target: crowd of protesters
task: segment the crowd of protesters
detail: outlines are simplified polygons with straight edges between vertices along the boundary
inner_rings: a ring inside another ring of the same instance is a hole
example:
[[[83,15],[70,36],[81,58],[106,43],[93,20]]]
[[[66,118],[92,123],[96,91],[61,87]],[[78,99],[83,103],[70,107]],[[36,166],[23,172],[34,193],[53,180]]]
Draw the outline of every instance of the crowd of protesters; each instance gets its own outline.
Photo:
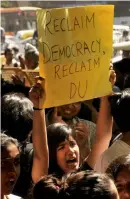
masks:
[[[46,99],[46,91],[42,86],[44,79],[38,76],[36,82],[32,87],[25,84],[25,81],[16,75],[12,75],[12,80],[8,81],[1,77],[1,136],[1,199],[13,199],[21,198],[26,199],[30,198],[39,199],[49,198],[76,199],[82,198],[105,199],[130,199],[130,57],[128,56],[114,63],[110,63],[110,75],[109,80],[111,84],[113,92],[108,96],[104,96],[100,98],[89,101],[78,102],[48,109],[44,109],[40,107],[40,99]],[[8,67],[20,67],[23,69],[28,69],[35,70],[39,69],[39,53],[37,49],[30,44],[26,44],[25,49],[25,54],[22,56],[18,47],[19,46],[11,45],[6,46],[4,53],[4,60],[1,65],[1,69]]]

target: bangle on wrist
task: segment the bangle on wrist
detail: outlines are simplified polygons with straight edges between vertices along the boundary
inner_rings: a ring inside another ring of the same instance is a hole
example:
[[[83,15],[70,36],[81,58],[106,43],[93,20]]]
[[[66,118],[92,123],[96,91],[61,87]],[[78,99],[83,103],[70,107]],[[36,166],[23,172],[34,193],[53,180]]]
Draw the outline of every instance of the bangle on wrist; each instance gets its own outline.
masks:
[[[40,108],[33,107],[33,110],[42,110],[44,109]]]

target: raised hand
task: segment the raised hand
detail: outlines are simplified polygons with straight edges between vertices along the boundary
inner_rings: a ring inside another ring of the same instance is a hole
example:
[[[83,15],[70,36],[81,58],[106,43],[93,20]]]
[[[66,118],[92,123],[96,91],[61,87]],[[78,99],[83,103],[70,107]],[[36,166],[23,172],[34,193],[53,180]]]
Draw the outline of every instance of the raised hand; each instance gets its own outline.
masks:
[[[59,108],[55,107],[53,112],[52,115],[51,119],[51,123],[66,123],[62,120],[62,116],[59,116],[58,113],[58,109]]]
[[[25,78],[21,78],[17,75],[12,75],[12,77],[11,77],[14,84],[25,85]]]
[[[19,56],[20,66],[22,69],[25,69],[25,61],[23,57],[21,56]]]
[[[45,91],[43,88],[44,83],[45,83],[43,78],[41,77],[36,77],[36,82],[34,86],[32,86],[29,92],[29,97],[33,104],[35,108],[39,108],[40,103],[40,99],[43,98],[45,101],[46,96]]]
[[[116,81],[116,74],[114,70],[113,71],[113,66],[111,62],[110,65],[110,71],[109,80],[111,83],[113,87]]]

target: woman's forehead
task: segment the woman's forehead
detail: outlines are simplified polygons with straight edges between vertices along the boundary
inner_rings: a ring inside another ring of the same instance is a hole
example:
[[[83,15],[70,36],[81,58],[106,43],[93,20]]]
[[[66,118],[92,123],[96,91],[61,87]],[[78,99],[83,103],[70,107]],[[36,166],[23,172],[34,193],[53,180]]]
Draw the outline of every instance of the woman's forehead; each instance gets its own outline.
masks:
[[[73,137],[70,135],[66,138],[65,139],[65,140],[60,142],[59,145],[66,143],[68,143],[70,141],[75,141]]]
[[[11,143],[12,144],[7,145],[7,147],[3,148],[3,150],[1,152],[1,158],[14,158],[19,154],[19,150],[17,146],[15,144]]]

